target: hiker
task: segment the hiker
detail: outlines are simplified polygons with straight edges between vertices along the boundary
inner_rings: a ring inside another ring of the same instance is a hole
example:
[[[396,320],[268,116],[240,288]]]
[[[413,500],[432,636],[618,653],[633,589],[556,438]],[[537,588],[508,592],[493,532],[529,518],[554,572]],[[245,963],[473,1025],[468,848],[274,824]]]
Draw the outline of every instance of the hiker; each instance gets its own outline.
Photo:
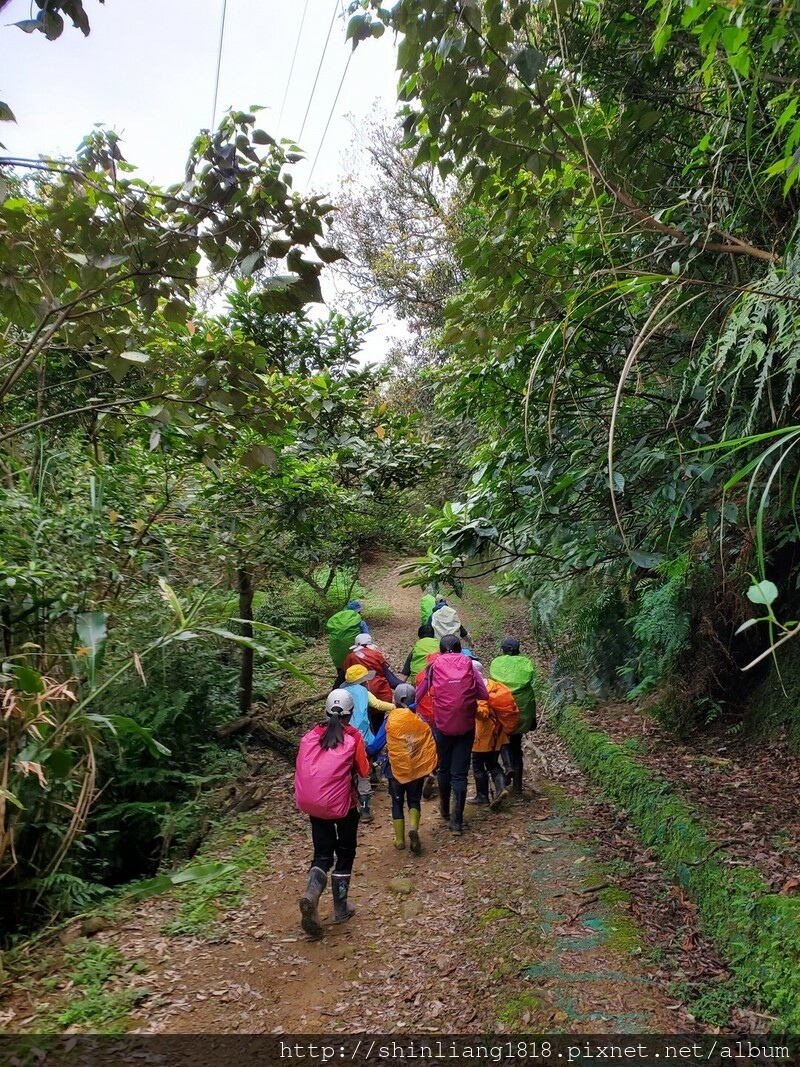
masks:
[[[350,723],[361,735],[367,750],[376,738],[370,720],[370,710],[383,717],[395,707],[393,703],[382,701],[369,692],[367,685],[375,676],[375,672],[369,670],[362,664],[355,664],[345,671],[343,689],[350,694],[354,702],[354,708]],[[359,799],[359,813],[362,822],[369,823],[375,819],[371,808],[372,786],[370,774],[358,777],[357,788]]]
[[[300,742],[295,771],[295,801],[299,810],[309,815],[314,852],[306,889],[299,902],[302,928],[313,940],[322,937],[324,932],[318,917],[318,902],[327,882],[327,873],[335,863],[331,881],[334,904],[334,919],[337,923],[349,920],[356,910],[347,900],[352,869],[356,851],[359,816],[355,777],[369,774],[369,763],[362,736],[350,723],[354,702],[350,692],[336,688],[326,698],[326,721],[307,732]]]
[[[434,715],[432,699],[433,695],[430,689],[416,702],[416,712],[433,730],[434,724]],[[422,681],[427,667],[440,653],[438,640],[434,639],[435,649],[427,654],[423,666],[417,673],[410,676],[413,680],[414,687],[419,687]],[[423,798],[429,801],[433,797],[436,784],[435,769],[426,776],[422,791]],[[426,628],[420,627],[420,631]],[[432,632],[432,628],[428,627]]]
[[[358,635],[368,631],[368,626],[361,616],[363,605],[360,601],[351,600],[345,608],[331,616],[327,622],[328,642],[330,655],[337,672],[334,686],[340,686],[344,678],[344,661]]]
[[[396,849],[402,850],[406,848],[404,806],[408,807],[410,829],[409,834],[409,847],[412,854],[419,855],[421,851],[419,831],[423,782],[437,764],[438,756],[435,742],[430,728],[426,722],[415,713],[415,687],[407,683],[401,683],[394,691],[394,707],[383,723],[373,743],[367,750],[370,757],[376,755],[386,746],[388,758],[384,770],[392,802],[392,816]]]
[[[514,730],[519,724],[519,711],[511,691],[503,684],[484,677],[483,665],[473,660],[474,667],[484,679],[489,696],[488,701],[479,700],[477,705],[475,738],[472,751],[472,766],[476,790],[475,795],[467,799],[467,804],[486,805],[496,811],[508,796],[505,777],[500,762],[501,747],[508,742],[508,730]],[[491,777],[494,788],[494,796],[491,802],[489,796],[489,781]]]
[[[523,764],[522,739],[524,734],[536,728],[537,724],[534,685],[537,669],[529,658],[520,654],[520,641],[512,637],[506,637],[501,644],[502,655],[493,659],[490,665],[489,674],[490,678],[507,686],[513,695],[520,712],[519,726],[509,736],[509,742],[506,750],[510,772],[512,792],[521,796],[523,791]]]
[[[450,607],[444,598],[440,597],[431,617],[431,623],[435,636],[439,639],[447,635],[457,635],[462,639],[468,639],[469,635],[454,608]]]
[[[392,690],[401,682],[391,670],[384,656],[368,632],[356,636],[355,641],[344,658],[343,665],[345,671],[352,666],[360,664],[375,672],[374,677],[367,682],[367,689],[382,701],[392,703]],[[370,709],[370,719],[374,734],[379,728],[383,717]]]
[[[433,629],[429,623],[418,627],[418,638],[407,658],[400,673],[405,681],[412,677],[416,677],[420,670],[424,669],[431,654],[439,654],[439,640],[435,637]]]
[[[436,598],[429,585],[421,598],[420,605],[420,624],[423,626],[430,624],[431,617],[436,604]]]
[[[421,717],[433,728],[434,726],[433,693],[430,689],[417,700],[416,713]],[[414,684],[418,687],[422,680],[426,668],[440,653],[440,644],[436,641],[436,647],[426,655],[424,664],[419,672],[414,675]],[[423,798],[427,800],[433,798],[436,781],[434,773],[427,776],[423,788]],[[472,659],[476,658],[471,651],[462,647],[461,650],[462,654]],[[416,645],[421,645],[422,641],[418,641]]]
[[[357,612],[360,616],[363,612],[364,608],[363,602],[356,600],[351,600],[346,605],[345,610],[351,610]],[[360,623],[360,632],[365,633],[369,632],[369,626],[362,616]]]
[[[446,635],[440,639],[440,653],[426,669],[416,690],[417,704],[431,688],[433,692],[434,731],[439,759],[438,778],[440,812],[454,834],[459,835],[463,832],[463,819],[467,788],[467,778],[475,732],[475,724],[478,699],[488,700],[488,691],[481,675],[475,670],[473,660],[461,654],[461,643],[456,635]],[[451,791],[453,800],[451,811]]]

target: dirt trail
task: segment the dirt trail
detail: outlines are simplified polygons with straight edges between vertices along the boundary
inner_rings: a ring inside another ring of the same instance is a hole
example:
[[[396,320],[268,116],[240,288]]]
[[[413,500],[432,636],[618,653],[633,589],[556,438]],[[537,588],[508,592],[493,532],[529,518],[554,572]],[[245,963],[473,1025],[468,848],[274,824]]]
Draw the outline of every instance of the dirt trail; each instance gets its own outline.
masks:
[[[150,993],[130,1014],[133,1033],[371,1033],[556,1033],[690,1032],[699,1029],[649,972],[640,955],[642,938],[625,909],[603,895],[607,882],[562,791],[542,773],[542,765],[575,783],[575,772],[545,728],[528,757],[527,798],[498,813],[469,809],[470,827],[462,838],[453,838],[438,815],[436,801],[424,802],[421,831],[424,852],[418,858],[393,848],[390,802],[383,783],[374,797],[375,822],[361,826],[351,896],[358,912],[348,924],[334,926],[329,888],[319,910],[327,933],[321,942],[308,942],[299,927],[298,897],[304,886],[311,853],[307,819],[293,809],[290,769],[282,767],[269,782],[267,800],[236,843],[237,847],[265,826],[281,828],[262,861],[245,873],[241,901],[221,916],[219,939],[165,935],[162,930],[179,909],[180,896],[151,898],[94,940],[114,945],[126,958],[139,961],[137,982]],[[370,595],[392,605],[392,618],[374,620],[373,634],[397,670],[416,636],[420,592],[398,587],[398,565],[377,561],[362,579]],[[523,632],[516,604],[501,611],[492,597],[477,593],[458,605],[479,654],[489,660],[503,626]]]

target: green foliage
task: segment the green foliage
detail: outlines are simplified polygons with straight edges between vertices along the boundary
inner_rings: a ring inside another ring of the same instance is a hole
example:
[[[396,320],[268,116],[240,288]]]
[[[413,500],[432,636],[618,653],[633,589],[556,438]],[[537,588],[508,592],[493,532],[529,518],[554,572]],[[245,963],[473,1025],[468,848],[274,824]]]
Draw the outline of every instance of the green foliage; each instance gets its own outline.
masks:
[[[550,657],[549,682],[551,698],[557,703],[586,697],[607,695],[618,690],[619,682],[615,665],[631,658],[635,647],[628,622],[627,607],[613,581],[603,580],[602,576],[588,575],[584,578],[568,583],[548,583],[529,591],[531,623],[537,646]]]
[[[656,578],[643,581],[630,628],[640,647],[636,665],[622,670],[635,684],[628,694],[630,699],[646,694],[672,673],[680,671],[684,654],[688,652],[692,617],[692,594],[697,587],[692,581],[692,569],[687,556],[656,568]]]
[[[118,987],[125,961],[121,953],[113,946],[90,942],[64,948],[66,960],[75,969],[67,975],[73,983],[77,994],[55,1019],[59,1027],[89,1027],[91,1032],[119,1033],[128,1030],[126,1022],[129,1011],[150,994],[146,988]]]
[[[190,885],[183,890],[176,916],[165,923],[161,931],[166,935],[200,937],[213,939],[223,933],[218,921],[224,911],[240,904],[243,889],[242,874],[255,868],[263,868],[271,844],[278,836],[277,832],[271,830],[261,834],[248,834],[240,845],[232,854],[224,874],[211,880]]]
[[[7,710],[1,735],[5,756],[0,783],[0,854],[10,906],[4,910],[4,920],[11,923],[23,914],[28,922],[36,918],[42,892],[36,892],[36,880],[58,873],[67,858],[82,850],[93,856],[118,830],[107,830],[99,818],[99,830],[85,834],[95,799],[95,785],[106,763],[118,768],[117,795],[108,794],[105,804],[114,807],[114,824],[148,826],[160,813],[157,799],[128,805],[124,790],[131,782],[140,790],[158,783],[203,784],[191,763],[200,747],[195,723],[184,719],[187,701],[179,700],[156,707],[147,726],[134,714],[122,715],[117,704],[104,708],[115,687],[136,668],[142,679],[150,656],[208,637],[255,648],[279,667],[306,678],[275,651],[214,624],[204,614],[205,596],[184,604],[163,579],[159,589],[174,618],[165,625],[163,635],[121,662],[99,685],[89,674],[84,681],[85,693],[77,695],[66,683],[55,683],[24,662],[6,664],[4,704]],[[152,731],[170,724],[192,772],[180,771],[181,756],[166,770],[151,764],[173,754]],[[95,651],[86,653],[97,658],[107,639],[101,615],[90,619]],[[123,738],[119,757],[111,757],[113,739]],[[269,634],[290,641],[284,632],[262,625]],[[135,853],[127,846],[123,855],[135,861]],[[152,849],[152,832],[145,835]]]
[[[757,663],[797,631],[793,622],[765,612],[766,625],[735,642],[727,595],[771,581],[792,616],[797,574],[798,433],[791,421],[797,404],[797,241],[798,46],[790,12],[741,2],[646,3],[633,11],[613,0],[597,4],[449,4],[441,0],[401,0],[389,10],[367,0],[351,4],[355,40],[378,18],[397,30],[406,151],[413,152],[419,178],[430,168],[460,181],[458,210],[450,218],[459,285],[446,306],[433,372],[439,416],[450,420],[452,440],[466,443],[469,470],[456,500],[430,517],[428,552],[412,579],[458,582],[494,571],[507,574],[503,587],[551,601],[559,616],[548,629],[561,637],[555,683],[567,693],[609,691],[617,671],[635,695],[649,693],[679,668],[706,686],[690,698],[695,722],[717,714],[737,666]]]

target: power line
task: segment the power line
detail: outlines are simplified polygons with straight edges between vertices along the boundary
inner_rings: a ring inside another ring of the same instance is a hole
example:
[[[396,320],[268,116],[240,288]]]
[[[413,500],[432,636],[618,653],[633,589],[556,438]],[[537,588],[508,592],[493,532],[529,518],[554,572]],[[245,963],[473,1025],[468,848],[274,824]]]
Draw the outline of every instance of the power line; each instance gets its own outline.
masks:
[[[210,129],[213,131],[215,127],[221,68],[226,16],[227,0],[223,0],[220,28],[214,93],[213,100],[212,117]]]
[[[324,47],[322,52],[303,121],[298,138],[298,142],[302,140],[305,125],[311,106],[321,70],[330,40],[333,26],[338,10],[340,0],[334,0],[333,11]]]
[[[279,136],[282,118],[289,90],[304,24],[308,7],[309,0],[305,0],[305,3],[299,29],[291,62],[290,69],[282,101],[278,120],[275,132]]]
[[[309,186],[326,137],[333,114],[348,70],[353,53],[352,48],[349,52],[346,64],[331,108],[328,117],[317,152],[315,156],[307,182],[307,188]]]

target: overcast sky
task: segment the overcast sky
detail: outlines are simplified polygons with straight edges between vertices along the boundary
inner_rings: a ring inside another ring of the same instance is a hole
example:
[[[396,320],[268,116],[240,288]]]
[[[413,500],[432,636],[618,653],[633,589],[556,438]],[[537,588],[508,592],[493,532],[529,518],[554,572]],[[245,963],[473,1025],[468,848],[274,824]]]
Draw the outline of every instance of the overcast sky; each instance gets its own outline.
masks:
[[[0,95],[17,115],[17,125],[3,125],[0,138],[13,154],[71,153],[95,122],[115,128],[124,138],[123,152],[145,175],[165,184],[180,179],[189,144],[199,128],[211,126],[223,6],[226,10],[216,120],[230,106],[241,110],[257,103],[267,108],[260,123],[274,135],[298,139],[309,156],[300,187],[318,150],[352,48],[344,39],[343,0],[121,0],[83,0],[93,30],[87,39],[68,22],[60,39],[49,43],[41,33],[26,34],[10,23],[31,17],[32,0],[12,0],[0,15]],[[376,99],[392,107],[396,80],[391,34],[361,44],[353,55],[314,172],[314,187],[336,177],[341,150],[352,136],[344,114],[366,115]]]
[[[274,136],[296,139],[309,157],[295,168],[295,188],[305,192],[310,175],[313,189],[335,195],[344,152],[354,135],[345,115],[350,113],[358,125],[379,101],[390,114],[394,109],[396,77],[392,34],[362,43],[351,56],[351,44],[345,41],[344,0],[121,0],[83,0],[92,30],[87,39],[67,21],[62,36],[52,43],[39,33],[27,34],[11,24],[37,13],[32,0],[11,0],[0,16],[0,98],[15,112],[17,123],[0,124],[0,139],[13,156],[70,155],[95,123],[115,129],[121,136],[123,156],[139,168],[143,177],[165,185],[181,179],[189,147],[198,130],[211,125],[230,107],[245,109],[257,104],[266,107],[258,123]],[[223,8],[225,12],[216,113],[213,113]]]

